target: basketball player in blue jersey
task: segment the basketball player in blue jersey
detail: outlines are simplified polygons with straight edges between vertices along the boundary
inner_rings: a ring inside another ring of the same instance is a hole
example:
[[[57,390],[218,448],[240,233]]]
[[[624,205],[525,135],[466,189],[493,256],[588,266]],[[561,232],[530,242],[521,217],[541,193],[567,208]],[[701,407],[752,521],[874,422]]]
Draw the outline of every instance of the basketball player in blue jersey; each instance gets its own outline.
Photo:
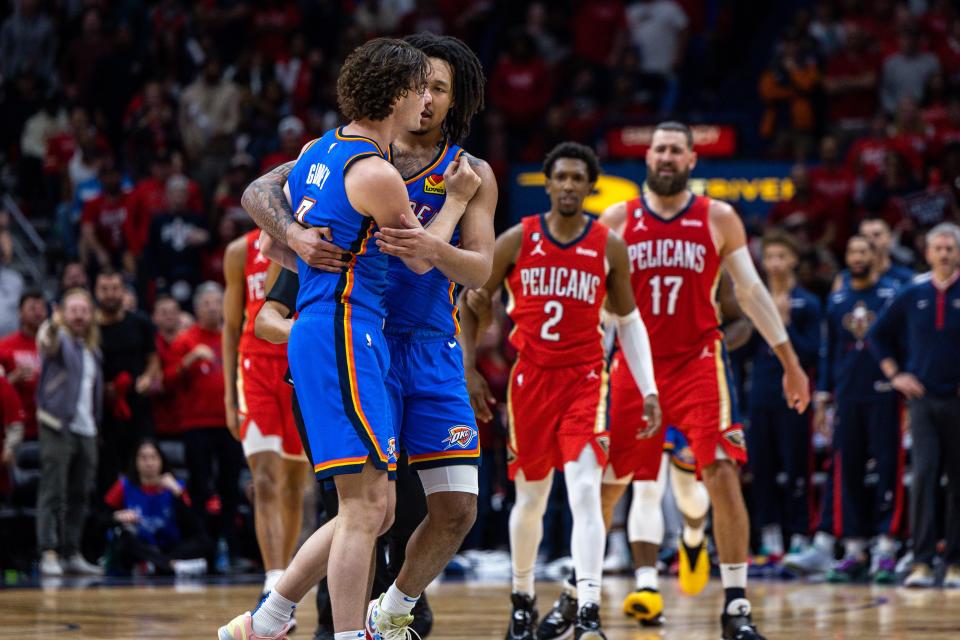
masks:
[[[428,55],[431,65],[427,88],[432,103],[423,111],[418,128],[401,133],[391,148],[392,161],[405,178],[411,207],[418,221],[433,232],[438,212],[450,206],[450,186],[443,175],[463,157],[464,171],[473,166],[481,184],[468,205],[454,234],[445,239],[410,228],[385,228],[374,235],[382,252],[391,254],[386,297],[387,317],[385,327],[392,369],[387,382],[401,444],[406,451],[412,468],[417,470],[427,496],[428,516],[411,535],[397,580],[377,602],[371,604],[367,624],[372,638],[408,626],[411,612],[424,588],[437,576],[456,551],[475,520],[479,447],[476,423],[465,386],[461,352],[457,339],[458,329],[457,286],[481,286],[489,273],[494,240],[493,217],[497,199],[495,175],[486,163],[465,155],[458,143],[467,135],[471,118],[482,106],[484,79],[479,61],[465,44],[454,38],[420,33],[405,40]],[[320,268],[336,272],[343,267],[340,248],[316,239],[317,253],[300,256],[315,260]],[[410,272],[400,260],[409,255],[428,255],[437,269],[421,276]],[[271,215],[264,207],[247,207],[254,218]],[[252,184],[271,180],[270,173]]]
[[[277,640],[286,637],[295,605],[324,573],[328,574],[336,638],[364,638],[364,608],[369,591],[368,577],[376,538],[392,524],[394,495],[387,476],[396,463],[396,438],[385,381],[390,363],[383,330],[387,259],[373,239],[374,228],[409,228],[411,240],[424,232],[411,213],[403,179],[390,163],[390,146],[400,132],[418,128],[421,113],[432,104],[426,90],[429,62],[422,52],[399,40],[380,38],[358,47],[344,62],[337,81],[338,105],[351,122],[306,145],[289,173],[287,195],[295,207],[297,221],[306,226],[327,228],[342,253],[350,254],[347,266],[334,273],[318,269],[299,257],[291,264],[285,248],[265,235],[261,247],[263,253],[295,268],[299,274],[298,319],[291,332],[288,356],[306,428],[307,442],[318,478],[334,477],[339,501],[339,515],[313,534],[303,545],[275,587],[252,613],[245,613],[219,629],[219,640]],[[455,217],[439,214],[437,229],[448,237],[477,184],[465,180],[453,169],[445,175],[452,207],[461,209]],[[424,243],[404,248],[403,263],[420,274],[435,266],[422,253]],[[286,228],[276,224],[266,228],[275,240],[287,241]]]

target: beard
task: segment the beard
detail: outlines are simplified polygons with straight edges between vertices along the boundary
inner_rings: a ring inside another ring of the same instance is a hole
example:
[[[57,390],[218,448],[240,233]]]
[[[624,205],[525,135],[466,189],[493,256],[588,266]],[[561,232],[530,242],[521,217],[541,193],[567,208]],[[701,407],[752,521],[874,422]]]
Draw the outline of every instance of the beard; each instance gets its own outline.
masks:
[[[108,299],[100,300],[99,305],[103,311],[110,315],[114,315],[122,308],[123,302],[123,298],[115,299]]]
[[[859,279],[857,280],[868,278],[871,272],[871,267],[868,265],[863,265],[865,266],[848,267],[852,279]]]
[[[671,196],[679,193],[686,189],[690,174],[690,169],[685,170],[675,169],[674,175],[662,176],[648,167],[646,182],[650,190],[654,193],[661,196]]]

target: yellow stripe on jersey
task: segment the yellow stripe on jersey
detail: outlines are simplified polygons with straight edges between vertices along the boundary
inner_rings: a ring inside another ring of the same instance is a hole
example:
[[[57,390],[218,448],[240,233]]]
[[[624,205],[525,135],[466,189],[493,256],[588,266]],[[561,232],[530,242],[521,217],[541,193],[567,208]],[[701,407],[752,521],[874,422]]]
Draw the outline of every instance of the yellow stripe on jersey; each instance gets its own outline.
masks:
[[[427,454],[409,455],[409,462],[414,463],[427,462],[451,458],[478,458],[480,455],[479,445],[474,450],[454,450]]]
[[[452,318],[455,328],[455,336],[460,335],[461,331],[458,315],[459,310],[454,299],[454,292],[457,284],[451,281],[449,287],[448,293],[450,304],[453,305],[452,314]]]
[[[731,425],[731,418],[732,414],[728,383],[722,349],[722,343],[718,340],[714,342],[715,358],[717,373],[717,379],[719,398],[719,427],[721,432],[726,431]]]
[[[601,433],[607,431],[607,398],[609,390],[609,375],[606,365],[602,365],[600,374],[601,378],[599,394],[599,399],[596,416],[594,433]]]
[[[515,382],[515,372],[519,363],[519,358],[512,366],[510,370],[507,391],[508,436],[510,448],[516,453],[519,453],[517,449],[516,427],[513,410],[512,395],[512,388]]]
[[[332,468],[361,464],[365,464],[368,457],[366,455],[359,457],[337,459],[314,465],[314,472],[319,473]]]

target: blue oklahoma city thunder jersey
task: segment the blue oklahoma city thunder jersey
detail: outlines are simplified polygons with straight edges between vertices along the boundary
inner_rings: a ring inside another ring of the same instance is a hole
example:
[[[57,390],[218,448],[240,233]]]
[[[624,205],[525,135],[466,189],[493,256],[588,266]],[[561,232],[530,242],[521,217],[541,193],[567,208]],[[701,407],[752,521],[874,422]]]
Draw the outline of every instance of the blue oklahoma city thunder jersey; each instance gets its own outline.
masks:
[[[389,149],[386,154],[369,138],[344,134],[341,127],[327,132],[308,146],[287,178],[296,219],[305,226],[330,227],[335,244],[354,255],[350,265],[341,273],[329,273],[310,267],[297,257],[300,286],[296,309],[302,313],[315,304],[332,304],[364,310],[383,316],[385,312],[383,301],[386,286],[387,256],[379,251],[372,237],[376,229],[375,220],[355,210],[348,199],[344,183],[346,173],[352,163],[367,157],[378,156],[389,161]]]
[[[458,311],[455,304],[459,287],[436,268],[423,275],[419,275],[408,269],[400,259],[390,256],[389,261],[386,329],[399,330],[427,330],[453,336],[459,333]],[[428,226],[443,206],[446,195],[443,174],[449,164],[458,158],[463,151],[459,146],[447,143],[430,165],[405,181],[412,210],[424,227]],[[458,246],[460,242],[460,231],[458,226],[451,239],[451,244]]]

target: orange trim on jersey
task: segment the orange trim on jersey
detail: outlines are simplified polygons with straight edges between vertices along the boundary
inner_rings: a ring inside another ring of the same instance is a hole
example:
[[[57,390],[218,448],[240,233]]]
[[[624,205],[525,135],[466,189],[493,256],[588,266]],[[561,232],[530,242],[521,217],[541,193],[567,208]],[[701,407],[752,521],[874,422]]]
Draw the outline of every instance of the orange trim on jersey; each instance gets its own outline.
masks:
[[[297,222],[303,225],[304,223],[303,219],[306,214],[312,207],[316,205],[316,199],[311,198],[306,196],[303,196],[300,203],[297,208],[295,215]],[[312,203],[310,207],[304,208],[302,207],[304,200]]]
[[[444,149],[440,152],[432,163],[410,178],[404,181],[408,185],[426,176],[427,174],[438,166],[446,155],[449,149],[449,143],[445,142]]]
[[[607,401],[609,389],[609,374],[606,364],[602,365],[600,388],[599,393],[599,399],[594,433],[602,433],[607,431],[607,409],[608,403]]]
[[[409,455],[409,463],[428,462],[438,460],[453,458],[478,458],[480,455],[480,450],[479,447],[471,451],[465,451],[461,450],[440,452],[436,453],[415,455]]]
[[[717,370],[717,377],[719,401],[719,430],[722,432],[726,431],[731,425],[732,421],[732,415],[731,402],[721,342],[717,339],[714,343],[715,359]]]
[[[389,154],[385,154],[377,142],[371,138],[363,136],[353,135],[345,135],[341,133],[342,127],[335,129],[335,137],[339,140],[349,141],[350,140],[358,140],[367,141],[371,143],[375,146],[382,157],[389,159]]]
[[[517,442],[515,425],[515,421],[513,413],[512,396],[512,387],[514,383],[515,372],[519,363],[519,357],[511,367],[509,374],[507,389],[507,396],[506,400],[508,419],[508,440],[510,448],[514,453],[519,453],[517,450]]]
[[[461,333],[461,328],[458,317],[459,308],[455,303],[454,296],[456,285],[457,284],[451,281],[448,292],[450,304],[453,305],[452,314],[452,318],[455,329],[455,337]]]
[[[671,464],[679,470],[685,472],[692,473],[696,473],[696,464],[692,464],[679,460],[676,456],[671,456]]]
[[[368,457],[368,454],[360,457],[335,459],[330,461],[314,465],[314,473],[319,473],[332,468],[361,464],[365,464]]]

